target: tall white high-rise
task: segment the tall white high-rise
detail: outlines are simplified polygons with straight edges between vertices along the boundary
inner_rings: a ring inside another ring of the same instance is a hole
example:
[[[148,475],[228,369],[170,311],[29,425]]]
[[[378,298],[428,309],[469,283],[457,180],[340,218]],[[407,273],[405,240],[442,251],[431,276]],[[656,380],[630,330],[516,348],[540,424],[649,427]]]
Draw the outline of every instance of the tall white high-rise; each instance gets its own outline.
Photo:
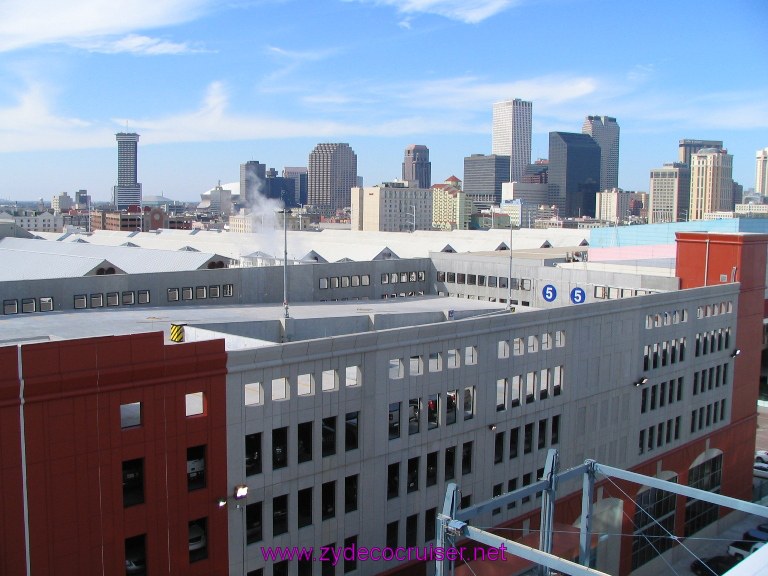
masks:
[[[620,130],[615,118],[606,116],[586,116],[581,132],[592,137],[600,147],[601,153],[601,163],[600,190],[610,190],[618,187],[619,145]]]
[[[650,173],[648,223],[671,222],[684,221],[688,220],[690,203],[690,167],[686,164],[681,162],[665,163],[661,168],[653,169]]]
[[[494,103],[493,108],[492,141],[492,155],[510,156],[510,174],[509,181],[522,181],[522,177],[527,166],[531,161],[532,113],[532,102],[515,99]]]
[[[768,147],[757,151],[756,156],[756,170],[755,193],[761,196],[768,196]]]
[[[689,220],[697,220],[704,219],[706,214],[714,212],[733,211],[733,202],[732,157],[725,149],[711,148],[704,148],[691,155],[690,196]]]

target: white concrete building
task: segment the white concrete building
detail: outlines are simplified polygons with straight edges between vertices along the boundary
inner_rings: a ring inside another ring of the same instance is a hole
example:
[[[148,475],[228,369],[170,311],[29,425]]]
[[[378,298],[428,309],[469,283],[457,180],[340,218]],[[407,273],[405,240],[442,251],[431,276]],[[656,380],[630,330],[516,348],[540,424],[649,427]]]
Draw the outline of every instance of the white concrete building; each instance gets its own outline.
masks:
[[[688,219],[688,213],[690,206],[690,167],[683,163],[667,163],[661,168],[652,170],[650,174],[648,223],[684,221]]]
[[[757,151],[756,156],[756,168],[755,193],[761,196],[768,196],[768,147]]]
[[[492,155],[505,156],[510,156],[510,168],[509,181],[521,181],[526,168],[531,161],[532,113],[532,102],[516,99],[498,102],[493,104],[492,144]]]
[[[689,220],[695,220],[704,219],[706,213],[733,211],[733,204],[732,155],[728,154],[726,149],[705,148],[691,155],[691,174],[690,197]]]
[[[402,181],[394,181],[370,187],[356,187],[351,189],[351,230],[359,231],[405,232],[419,230],[428,230],[432,229],[433,193],[431,189],[418,188],[416,184]]]

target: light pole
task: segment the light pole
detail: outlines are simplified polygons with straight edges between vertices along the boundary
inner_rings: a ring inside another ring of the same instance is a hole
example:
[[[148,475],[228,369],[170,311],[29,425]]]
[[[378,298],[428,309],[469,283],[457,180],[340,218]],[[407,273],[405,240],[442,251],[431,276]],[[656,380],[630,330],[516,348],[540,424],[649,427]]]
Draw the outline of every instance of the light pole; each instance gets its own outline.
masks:
[[[288,319],[289,317],[288,293],[287,286],[287,216],[290,212],[285,203],[283,198],[283,210],[277,212],[283,214],[284,234],[284,250],[283,273],[283,285],[284,299],[283,303],[284,309],[284,318]],[[284,192],[281,192],[281,197],[283,196]]]

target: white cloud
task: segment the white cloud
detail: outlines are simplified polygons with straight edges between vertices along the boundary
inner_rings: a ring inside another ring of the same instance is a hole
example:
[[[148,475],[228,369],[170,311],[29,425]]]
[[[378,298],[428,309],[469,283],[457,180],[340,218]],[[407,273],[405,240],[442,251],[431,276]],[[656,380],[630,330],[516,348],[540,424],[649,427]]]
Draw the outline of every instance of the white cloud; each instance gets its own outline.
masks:
[[[187,43],[176,43],[141,35],[132,34],[116,40],[106,39],[96,39],[73,44],[88,51],[108,54],[127,53],[139,55],[174,55],[201,52],[202,50],[193,48]]]
[[[395,7],[399,13],[408,15],[419,13],[433,14],[470,24],[478,23],[499,13],[515,5],[519,4],[519,0],[358,0],[356,1],[368,2]],[[405,28],[411,26],[407,18],[399,24]]]
[[[14,50],[37,45],[56,43],[76,44],[87,39],[131,33],[138,30],[178,24],[192,20],[200,16],[213,0],[75,0],[65,2],[60,0],[6,0],[0,4],[0,52]]]

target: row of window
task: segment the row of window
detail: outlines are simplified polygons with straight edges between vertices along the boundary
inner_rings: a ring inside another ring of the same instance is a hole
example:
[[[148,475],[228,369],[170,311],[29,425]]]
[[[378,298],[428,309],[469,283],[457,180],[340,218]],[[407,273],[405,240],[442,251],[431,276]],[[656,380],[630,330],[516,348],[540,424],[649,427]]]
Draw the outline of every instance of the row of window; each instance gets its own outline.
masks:
[[[428,395],[426,404],[427,410],[426,429],[431,430],[439,427],[442,422],[445,426],[457,423],[457,411],[459,390],[455,390],[445,393],[445,415],[442,414],[442,392]],[[412,435],[421,432],[421,414],[423,406],[422,398],[409,399],[408,406],[408,434]],[[390,441],[401,437],[401,402],[393,402],[389,404],[388,419],[388,434]],[[471,386],[464,389],[463,398],[463,420],[469,420],[473,418],[475,413],[475,387]]]
[[[652,291],[640,289],[624,288],[605,286],[594,286],[594,298],[599,299],[615,299],[626,298],[634,296],[640,296],[655,293]]]
[[[643,388],[641,398],[641,414],[654,410],[658,407],[660,408],[672,403],[681,401],[683,397],[683,377],[674,379],[649,386]]]
[[[529,335],[527,338],[527,346],[525,339],[519,337],[512,339],[512,352],[514,356],[522,356],[526,351],[529,353],[535,353],[541,350],[548,351],[555,347],[560,348],[565,346],[565,330],[559,330],[552,333],[544,333],[540,335]],[[508,358],[510,354],[510,342],[507,340],[502,340],[498,342],[497,358],[501,359]]]
[[[146,574],[151,573],[147,562],[146,543],[146,533],[125,539],[124,548],[126,574]],[[208,525],[207,518],[199,518],[188,523],[188,546],[189,562],[193,563],[206,559],[208,555],[207,549],[208,535],[207,531]]]
[[[551,368],[544,368],[539,371],[532,371],[522,375],[515,375],[510,378],[504,378],[497,380],[496,393],[496,411],[499,412],[520,406],[524,399],[526,404],[536,401],[538,394],[538,400],[544,400],[552,396],[559,396],[562,392],[564,380],[564,366],[556,366]]]
[[[143,425],[143,402],[132,402],[120,405],[120,425],[123,430],[135,428],[139,427]],[[185,417],[191,417],[205,415],[206,411],[206,398],[204,392],[194,392],[185,395]]]
[[[330,277],[324,277],[319,279],[319,290],[342,288],[365,286],[370,286],[370,275],[366,274],[364,275],[338,276]]]
[[[473,274],[437,271],[437,282],[452,283],[463,285],[487,286],[492,288],[509,289],[508,277],[500,276],[489,276]],[[530,291],[532,287],[532,280],[525,278],[511,278],[511,286],[513,290],[517,290]]]
[[[416,282],[426,282],[426,271],[411,271],[409,272],[401,272],[381,273],[381,284],[390,284]]]
[[[138,304],[146,304],[150,303],[150,294],[149,290],[140,290],[136,291],[130,291],[99,293],[93,293],[89,295],[83,294],[75,295],[73,304],[75,309],[110,307],[114,307],[122,305],[127,306]]]
[[[550,420],[545,418],[534,423],[525,424],[522,428],[522,454],[528,454],[532,452],[534,444],[534,431],[536,431],[536,449],[540,450],[550,446],[559,445],[560,421],[560,415],[554,415]],[[506,431],[502,431],[495,434],[494,447],[494,464],[503,463],[505,447],[508,445],[508,460],[516,459],[520,453],[520,448],[521,427],[514,427],[509,432],[509,444],[505,442]],[[549,444],[547,441],[549,432]]]
[[[183,301],[197,299],[202,299],[226,297],[232,297],[234,293],[234,288],[233,284],[224,284],[222,285],[198,286],[193,287],[171,288],[167,288],[167,298],[168,302]]]
[[[289,400],[293,396],[292,392],[293,388],[289,377],[279,377],[271,380],[269,392],[272,401],[282,401]],[[249,406],[264,405],[265,395],[264,385],[260,382],[244,384],[244,405]],[[297,375],[295,386],[295,393],[297,397],[311,396],[317,393],[317,382],[314,374],[310,373]],[[334,369],[323,370],[320,376],[320,391],[325,392],[339,391],[340,381],[339,371]],[[344,370],[344,385],[349,388],[362,385],[362,374],[359,366],[347,366]]]
[[[640,430],[639,437],[639,454],[643,454],[647,446],[647,451],[651,451],[679,439],[681,418],[678,416],[673,419],[670,419],[665,422],[661,422],[646,429]]]
[[[386,293],[381,295],[381,299],[391,299],[400,297],[401,298],[419,296],[424,296],[424,290],[419,290],[417,291],[412,291],[396,293]]]
[[[420,478],[423,477],[425,486],[428,487],[436,485],[438,481],[438,469],[439,451],[435,451],[428,454],[425,459],[425,472],[422,477],[421,464],[422,457],[410,458],[407,462],[405,482],[405,493],[411,493],[419,490],[421,485]],[[401,481],[401,462],[395,462],[388,465],[387,478],[387,488],[386,492],[388,500],[398,498],[402,492]],[[447,447],[443,455],[443,481],[446,482],[455,479],[457,471],[456,452],[456,447]],[[473,442],[469,441],[462,444],[461,463],[460,474],[465,475],[472,473]]]
[[[644,356],[643,367],[644,371],[677,363],[685,361],[686,343],[686,337],[680,338],[644,346]]]
[[[726,301],[717,303],[704,305],[697,307],[697,318],[701,318],[720,315],[730,313],[732,313],[732,302]]]
[[[678,310],[668,311],[647,315],[645,325],[646,329],[656,328],[663,326],[668,326],[673,324],[686,323],[688,320],[688,314],[687,309],[683,309]]]
[[[407,548],[416,549],[418,542],[418,535],[419,513],[406,516],[405,527],[405,537],[404,546]],[[424,512],[424,526],[423,533],[425,543],[435,539],[436,535],[436,520],[437,508],[430,508]],[[399,532],[399,521],[395,520],[387,524],[385,541],[387,549],[394,551],[398,547],[403,545],[400,539]]]
[[[712,426],[725,419],[726,399],[721,399],[705,406],[692,410],[691,416],[690,433],[702,430],[703,428]]]
[[[52,297],[42,297],[38,298],[22,298],[19,306],[19,300],[15,299],[11,299],[3,300],[3,314],[6,315],[18,314],[19,312],[24,313],[45,312],[54,310],[54,303]]]
[[[719,329],[701,333],[697,333],[695,337],[695,356],[697,357],[718,351],[727,350],[730,346],[730,342],[731,328]]]
[[[693,396],[728,384],[728,369],[729,365],[726,363],[698,371],[694,373],[693,386]]]
[[[319,435],[315,429],[315,420],[297,424],[296,449],[296,463],[300,464],[312,461],[318,454],[323,458],[335,455],[337,451],[338,438],[340,434],[338,416],[332,416],[322,419],[319,425]],[[272,454],[271,465],[273,470],[284,468],[289,465],[290,452],[288,436],[289,436],[289,427],[281,427],[272,430]],[[263,469],[262,454],[262,433],[253,433],[245,436],[245,459],[246,477],[261,473]],[[345,413],[344,422],[344,451],[348,452],[359,449],[359,411]],[[316,451],[314,439],[320,436],[320,447]]]

